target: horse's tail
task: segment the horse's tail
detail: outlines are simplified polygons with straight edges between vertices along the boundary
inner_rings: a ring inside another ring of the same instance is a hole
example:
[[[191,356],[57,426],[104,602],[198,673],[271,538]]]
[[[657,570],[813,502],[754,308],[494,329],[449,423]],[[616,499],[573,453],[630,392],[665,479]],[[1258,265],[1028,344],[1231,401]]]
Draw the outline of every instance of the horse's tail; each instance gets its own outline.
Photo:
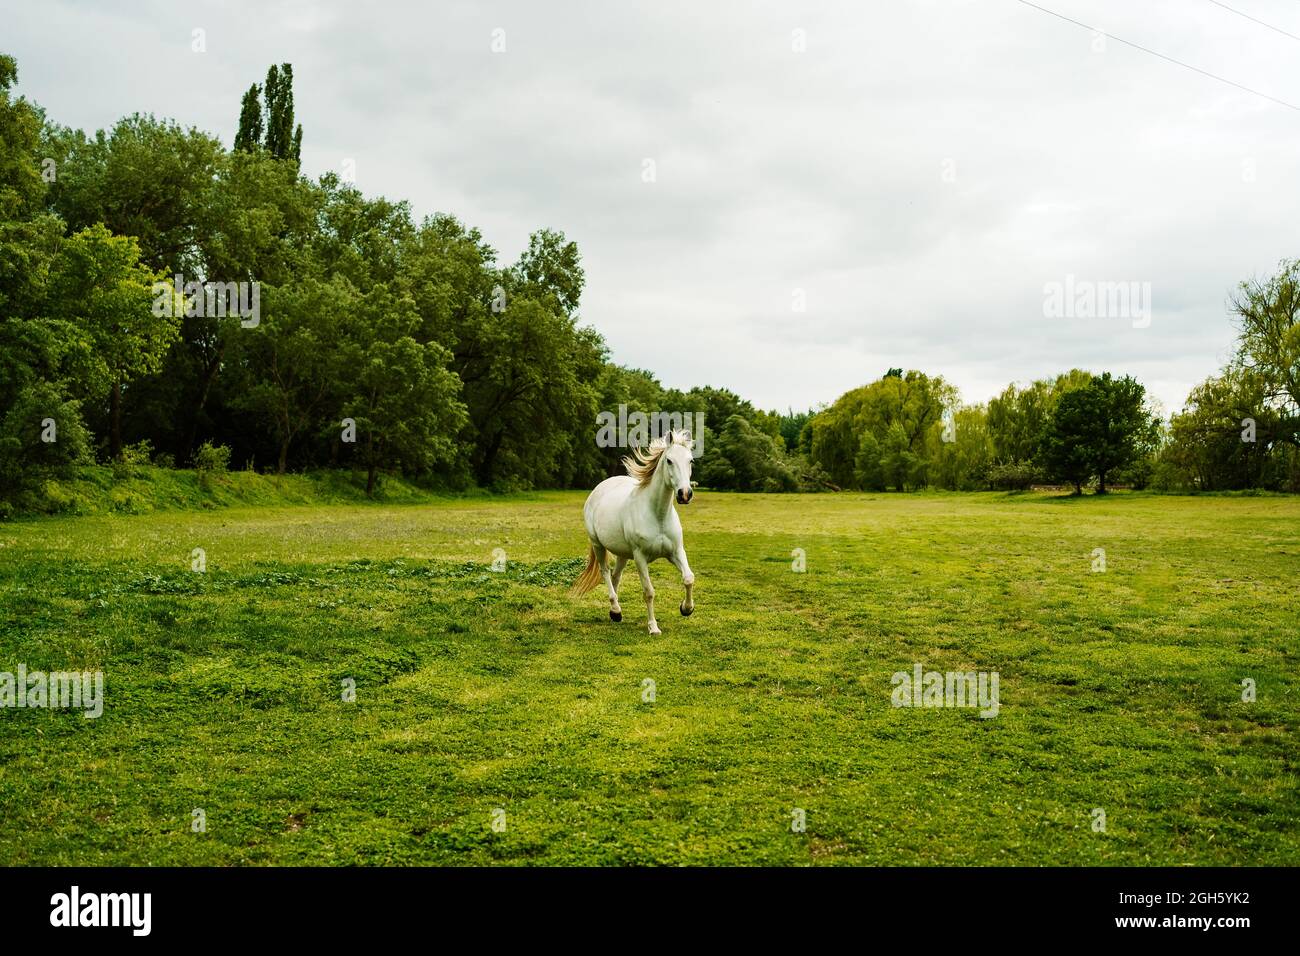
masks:
[[[602,581],[602,562],[598,561],[594,545],[589,545],[589,554],[587,566],[571,588],[569,593],[571,597],[577,597],[590,591]]]

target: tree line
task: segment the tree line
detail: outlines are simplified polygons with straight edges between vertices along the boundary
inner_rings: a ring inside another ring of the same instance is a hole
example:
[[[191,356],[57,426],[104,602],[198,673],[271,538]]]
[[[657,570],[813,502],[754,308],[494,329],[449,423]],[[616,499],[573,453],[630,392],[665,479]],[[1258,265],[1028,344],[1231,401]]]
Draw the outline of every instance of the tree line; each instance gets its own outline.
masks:
[[[1089,486],[1102,493],[1115,484],[1180,492],[1259,489],[1300,493],[1300,260],[1282,260],[1275,276],[1242,282],[1230,300],[1239,338],[1232,358],[1222,370],[1194,388],[1183,408],[1166,422],[1148,400],[1143,386],[1131,377],[1076,369],[1025,385],[1012,384],[986,403],[965,406],[943,378],[891,368],[880,380],[846,393],[829,407],[810,416],[801,428],[796,448],[837,486],[867,490],[908,490],[930,486],[954,490],[1025,489],[1035,484],[1061,483],[1080,493]]]
[[[243,96],[233,149],[198,129],[136,113],[93,135],[56,124],[39,106],[15,94],[17,63],[0,59],[0,500],[32,494],[46,478],[95,460],[189,466],[202,454],[256,470],[354,469],[371,490],[389,472],[441,487],[582,487],[618,471],[623,449],[594,442],[598,412],[619,409],[703,415],[708,432],[695,477],[708,488],[762,491],[1018,488],[1037,482],[1205,489],[1260,487],[1300,490],[1296,436],[1300,349],[1296,262],[1239,290],[1240,349],[1231,366],[1193,391],[1185,410],[1163,423],[1134,379],[1076,370],[1006,391],[984,405],[964,405],[943,378],[897,368],[819,410],[767,412],[725,388],[665,389],[650,371],[615,365],[601,336],[578,316],[585,279],[578,247],[557,230],[538,228],[517,261],[504,264],[478,230],[442,212],[417,221],[406,202],[366,196],[336,172],[309,179],[299,171],[303,129],[294,116],[292,67],[281,63]]]

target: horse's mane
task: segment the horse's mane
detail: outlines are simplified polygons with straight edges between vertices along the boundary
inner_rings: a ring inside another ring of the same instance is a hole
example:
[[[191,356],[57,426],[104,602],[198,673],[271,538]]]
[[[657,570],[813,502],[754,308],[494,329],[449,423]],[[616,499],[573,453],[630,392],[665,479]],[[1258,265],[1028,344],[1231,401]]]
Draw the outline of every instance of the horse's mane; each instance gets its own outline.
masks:
[[[653,479],[657,467],[665,452],[674,444],[691,448],[691,437],[689,431],[671,432],[665,437],[654,438],[647,449],[633,448],[631,455],[623,457],[622,462],[628,475],[636,479],[640,486],[648,486]]]

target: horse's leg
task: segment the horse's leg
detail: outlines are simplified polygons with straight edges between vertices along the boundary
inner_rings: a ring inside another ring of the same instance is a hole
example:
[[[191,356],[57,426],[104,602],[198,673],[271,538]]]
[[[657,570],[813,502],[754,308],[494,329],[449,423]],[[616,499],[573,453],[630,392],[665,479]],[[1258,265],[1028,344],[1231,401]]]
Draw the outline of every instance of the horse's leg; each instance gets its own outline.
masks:
[[[681,573],[685,591],[685,598],[679,606],[680,613],[684,616],[688,616],[694,611],[693,593],[694,576],[690,569],[684,547],[679,545],[671,560]]]
[[[654,615],[654,590],[651,580],[647,560],[641,552],[635,552],[633,558],[636,564],[640,577],[648,615],[648,626],[649,634],[653,636],[661,634]]]
[[[618,599],[618,590],[623,570],[627,561],[627,557],[616,556],[615,566],[610,577],[607,581],[609,588],[609,596],[611,605],[610,614],[611,619],[617,622],[622,620],[621,606]]]
[[[592,539],[592,546],[600,572],[601,578],[607,590],[611,590],[611,577],[607,557],[607,551],[603,545]],[[617,621],[619,618],[615,617],[611,609],[611,618]]]

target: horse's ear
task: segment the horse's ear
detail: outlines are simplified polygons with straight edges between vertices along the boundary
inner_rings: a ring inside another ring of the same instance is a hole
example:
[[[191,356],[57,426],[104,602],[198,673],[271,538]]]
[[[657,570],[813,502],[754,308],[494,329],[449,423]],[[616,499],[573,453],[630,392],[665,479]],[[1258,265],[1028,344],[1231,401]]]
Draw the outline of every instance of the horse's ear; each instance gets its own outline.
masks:
[[[676,435],[674,431],[670,430],[665,437],[666,448],[667,447],[671,448],[675,442]]]

